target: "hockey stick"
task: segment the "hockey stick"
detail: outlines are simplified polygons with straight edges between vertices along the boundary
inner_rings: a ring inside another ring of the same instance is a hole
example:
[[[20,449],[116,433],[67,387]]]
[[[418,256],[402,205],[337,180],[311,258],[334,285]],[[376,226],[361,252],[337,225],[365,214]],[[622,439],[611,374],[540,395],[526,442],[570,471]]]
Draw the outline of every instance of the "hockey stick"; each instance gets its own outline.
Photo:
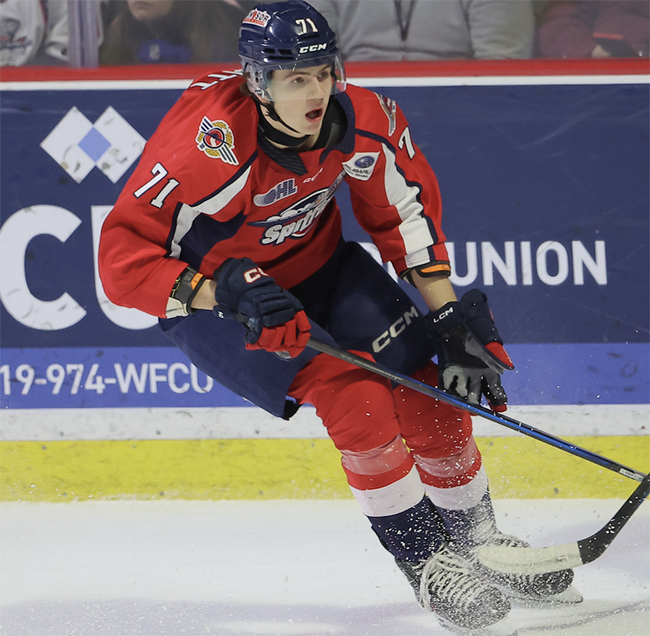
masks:
[[[522,433],[620,474],[641,482],[608,523],[600,530],[586,539],[558,546],[542,548],[518,548],[494,546],[486,546],[479,550],[479,561],[489,568],[507,573],[531,574],[556,571],[589,563],[601,556],[633,514],[650,493],[650,476],[635,470],[518,421],[480,406],[470,404],[443,391],[398,373],[391,371],[380,365],[360,356],[310,337],[306,346],[377,374],[397,383],[444,402]]]
[[[492,569],[506,573],[532,574],[557,571],[589,563],[601,556],[644,500],[646,499],[650,491],[650,475],[647,475],[606,525],[588,538],[562,545],[540,548],[524,548],[493,546],[485,546],[478,551],[480,563]]]
[[[481,406],[472,404],[449,394],[444,391],[413,379],[407,376],[390,370],[372,361],[345,350],[310,337],[307,346],[313,349],[340,359],[384,377],[396,383],[407,387],[470,413],[484,418],[560,449],[624,476],[639,482],[646,478],[646,474],[623,465],[619,463],[514,419]]]

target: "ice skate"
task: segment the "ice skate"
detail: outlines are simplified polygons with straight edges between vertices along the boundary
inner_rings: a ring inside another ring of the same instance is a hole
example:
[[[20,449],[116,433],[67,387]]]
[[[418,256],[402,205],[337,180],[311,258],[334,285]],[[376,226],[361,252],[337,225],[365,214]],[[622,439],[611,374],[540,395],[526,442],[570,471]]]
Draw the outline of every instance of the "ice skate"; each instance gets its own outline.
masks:
[[[466,558],[477,575],[485,582],[496,587],[511,599],[522,605],[574,604],[582,601],[583,597],[572,585],[573,571],[569,569],[549,573],[535,574],[506,574],[488,568],[480,563],[478,556],[479,548],[489,545],[513,547],[530,547],[526,542],[514,536],[504,534],[498,530],[491,500],[487,491],[478,504],[466,510],[451,510],[438,508],[451,539],[449,543],[451,549]]]
[[[507,618],[510,608],[510,604],[505,594],[495,587],[484,582],[472,571],[472,566],[466,559],[444,547],[425,561],[413,562],[396,560],[397,565],[407,578],[414,589],[417,600],[426,609],[434,612],[442,626],[459,634],[470,636],[516,636],[516,630],[509,625]]]
[[[520,604],[536,606],[550,604],[576,604],[582,602],[583,598],[579,591],[572,586],[573,576],[573,570],[567,569],[555,572],[536,574],[507,574],[495,571],[482,565],[477,556],[478,550],[485,545],[497,545],[511,547],[529,547],[529,543],[510,535],[505,535],[495,528],[493,532],[484,543],[471,550],[469,558],[472,563],[475,572],[487,582],[497,587],[512,599],[516,599]]]

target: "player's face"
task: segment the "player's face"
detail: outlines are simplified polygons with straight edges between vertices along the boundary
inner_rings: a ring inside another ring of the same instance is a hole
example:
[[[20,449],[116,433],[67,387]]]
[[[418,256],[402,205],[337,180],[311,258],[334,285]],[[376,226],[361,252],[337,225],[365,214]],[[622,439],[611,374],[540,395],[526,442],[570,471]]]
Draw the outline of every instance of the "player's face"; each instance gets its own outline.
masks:
[[[145,22],[162,18],[169,13],[175,0],[128,0],[128,4],[130,12],[136,20]]]
[[[280,70],[274,72],[270,83],[269,92],[273,98],[275,109],[283,121],[296,130],[298,134],[282,127],[283,131],[293,136],[317,135],[322,127],[323,119],[330,97],[333,81],[332,73],[330,64],[291,70]]]

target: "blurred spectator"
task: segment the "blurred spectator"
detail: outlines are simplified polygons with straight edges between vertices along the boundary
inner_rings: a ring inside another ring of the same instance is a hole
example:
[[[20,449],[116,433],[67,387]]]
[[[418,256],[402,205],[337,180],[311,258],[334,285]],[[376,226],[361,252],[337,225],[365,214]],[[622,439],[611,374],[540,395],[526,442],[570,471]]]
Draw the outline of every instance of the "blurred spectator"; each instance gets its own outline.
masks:
[[[534,33],[534,20],[532,0],[309,0],[311,4],[324,15],[335,32],[344,57],[347,61],[366,60],[428,60],[469,58],[484,59],[529,58],[532,52]]]
[[[650,2],[646,0],[550,0],[540,18],[538,34],[541,57],[565,58],[648,57],[649,53],[650,21]]]
[[[107,27],[104,42],[100,49],[100,65],[111,65],[163,63],[213,62],[217,61],[232,62],[238,61],[238,37],[239,27],[246,14],[243,5],[235,0],[113,0],[108,13],[114,16]]]
[[[45,19],[44,8],[39,0],[3,0],[0,4],[0,65],[19,66],[25,64],[36,55],[43,40],[45,28]]]
[[[43,38],[43,44],[33,60],[31,64],[55,65],[68,64],[68,0],[44,0],[46,20],[45,27],[45,34]],[[101,2],[104,0],[89,0],[92,2]]]
[[[27,64],[60,65],[66,64],[68,60],[68,0],[0,0],[0,66],[21,66]]]

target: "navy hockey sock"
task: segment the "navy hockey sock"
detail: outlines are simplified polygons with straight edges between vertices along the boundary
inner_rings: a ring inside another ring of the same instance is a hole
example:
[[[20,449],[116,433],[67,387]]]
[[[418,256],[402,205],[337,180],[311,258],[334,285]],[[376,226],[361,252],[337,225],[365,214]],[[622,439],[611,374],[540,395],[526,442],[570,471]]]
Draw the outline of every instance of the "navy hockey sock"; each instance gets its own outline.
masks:
[[[452,543],[459,549],[471,549],[485,542],[488,537],[496,531],[496,521],[489,492],[486,492],[479,503],[474,507],[463,510],[455,510],[436,507],[436,511],[439,515]]]
[[[444,530],[433,506],[426,496],[419,503],[403,512],[391,516],[373,517],[368,517],[374,531],[385,548],[396,558],[403,561],[415,562],[427,559],[433,553],[441,547],[445,540]]]

